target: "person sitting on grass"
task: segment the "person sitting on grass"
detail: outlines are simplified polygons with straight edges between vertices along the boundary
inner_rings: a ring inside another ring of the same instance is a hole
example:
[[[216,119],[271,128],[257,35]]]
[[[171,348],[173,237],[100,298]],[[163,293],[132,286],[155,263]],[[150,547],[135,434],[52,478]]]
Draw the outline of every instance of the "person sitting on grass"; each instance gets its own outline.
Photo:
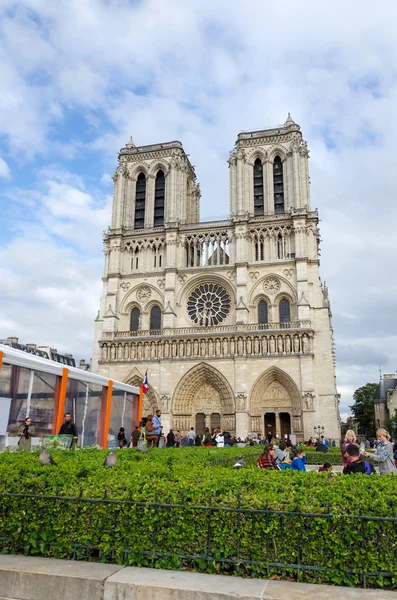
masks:
[[[332,471],[332,467],[331,463],[327,462],[323,464],[325,465],[319,467],[318,472],[328,472]]]
[[[292,464],[292,468],[295,470],[302,471],[306,471],[306,458],[304,453],[302,449],[297,449],[294,454],[294,457],[291,464]]]
[[[259,457],[257,461],[257,467],[264,469],[274,469],[274,448],[272,444],[267,444],[263,449],[262,453]]]
[[[343,474],[361,473],[369,475],[375,473],[375,470],[372,464],[367,461],[365,461],[360,458],[360,450],[356,443],[351,443],[345,447],[345,452],[349,460],[343,470]]]

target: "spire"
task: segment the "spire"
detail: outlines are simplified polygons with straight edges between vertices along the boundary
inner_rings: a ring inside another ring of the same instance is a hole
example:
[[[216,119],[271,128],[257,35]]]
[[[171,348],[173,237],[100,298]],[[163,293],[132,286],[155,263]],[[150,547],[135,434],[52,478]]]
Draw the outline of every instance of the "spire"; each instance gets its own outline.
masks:
[[[296,124],[291,117],[290,113],[288,113],[288,116],[286,121],[284,125],[284,126],[288,127],[286,126],[294,125]]]
[[[134,141],[133,140],[131,135],[129,142],[126,144],[126,148],[131,148],[135,147]]]

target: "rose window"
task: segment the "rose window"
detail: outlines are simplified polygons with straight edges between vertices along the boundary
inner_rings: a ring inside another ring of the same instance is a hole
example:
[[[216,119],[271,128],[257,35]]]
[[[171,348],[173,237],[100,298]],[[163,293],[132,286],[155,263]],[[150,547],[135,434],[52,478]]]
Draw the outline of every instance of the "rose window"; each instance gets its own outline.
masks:
[[[195,324],[206,326],[216,325],[225,320],[230,312],[231,306],[230,296],[224,288],[216,284],[209,283],[199,286],[190,296],[187,303],[187,308],[189,316]]]

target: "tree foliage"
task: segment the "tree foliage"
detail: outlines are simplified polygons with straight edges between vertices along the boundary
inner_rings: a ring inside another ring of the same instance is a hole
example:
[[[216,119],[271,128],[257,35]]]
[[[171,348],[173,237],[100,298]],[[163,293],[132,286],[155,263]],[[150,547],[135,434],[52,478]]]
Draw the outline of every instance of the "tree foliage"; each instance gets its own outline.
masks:
[[[375,422],[374,405],[373,400],[374,400],[378,384],[374,383],[367,383],[366,385],[359,388],[354,392],[353,396],[354,404],[350,407],[355,418],[357,419],[359,431],[368,438],[375,436]]]

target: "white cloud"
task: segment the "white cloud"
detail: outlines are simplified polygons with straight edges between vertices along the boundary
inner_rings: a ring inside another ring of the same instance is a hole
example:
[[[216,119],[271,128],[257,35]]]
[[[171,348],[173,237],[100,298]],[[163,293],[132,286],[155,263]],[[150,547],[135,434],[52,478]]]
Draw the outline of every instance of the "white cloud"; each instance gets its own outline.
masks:
[[[10,169],[8,165],[4,159],[0,157],[0,177],[9,178],[11,173]]]

